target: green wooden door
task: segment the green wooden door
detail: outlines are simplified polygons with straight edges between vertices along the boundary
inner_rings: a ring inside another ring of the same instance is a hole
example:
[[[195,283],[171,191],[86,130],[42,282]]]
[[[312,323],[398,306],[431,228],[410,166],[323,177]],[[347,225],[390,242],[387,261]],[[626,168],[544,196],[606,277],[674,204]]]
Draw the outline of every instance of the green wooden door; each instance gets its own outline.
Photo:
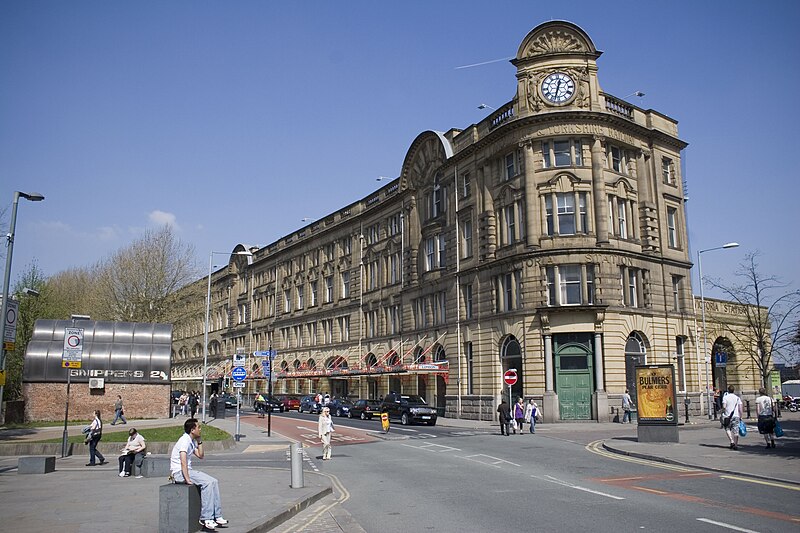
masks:
[[[570,342],[559,346],[555,356],[556,362],[556,382],[559,401],[560,415],[562,420],[592,420],[592,395],[593,389],[592,366],[592,355],[589,342]]]

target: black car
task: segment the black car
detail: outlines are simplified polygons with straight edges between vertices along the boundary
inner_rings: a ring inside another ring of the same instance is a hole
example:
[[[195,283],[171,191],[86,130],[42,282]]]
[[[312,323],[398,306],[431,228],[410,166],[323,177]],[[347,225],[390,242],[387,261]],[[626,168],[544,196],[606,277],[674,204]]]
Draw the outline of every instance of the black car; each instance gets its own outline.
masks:
[[[299,409],[299,413],[307,412],[312,414],[321,412],[321,405],[316,402],[316,395],[308,395],[301,398]]]
[[[222,393],[218,395],[217,404],[219,407],[223,402],[226,409],[236,408],[237,404],[238,404],[237,397],[228,393]]]
[[[284,412],[284,407],[282,401],[276,397],[263,394],[264,402],[254,400],[253,407],[255,411],[260,412],[262,408],[265,413],[268,405],[271,411],[275,411]]]
[[[172,403],[174,404],[178,404],[179,402],[180,397],[183,395],[184,391],[180,390],[173,390],[172,392],[171,390],[171,395]]]
[[[345,416],[349,416],[350,409],[353,407],[353,403],[349,400],[344,398],[335,398],[329,402],[327,406],[330,410],[331,414],[340,417]]]
[[[347,415],[349,418],[358,417],[363,420],[372,419],[373,416],[380,413],[381,402],[377,400],[367,399],[358,399],[350,409]]]
[[[388,413],[390,419],[399,419],[402,425],[407,425],[416,422],[425,423],[432,426],[436,424],[437,416],[437,412],[435,408],[430,407],[422,397],[417,395],[408,395],[391,392],[383,398],[380,409]]]

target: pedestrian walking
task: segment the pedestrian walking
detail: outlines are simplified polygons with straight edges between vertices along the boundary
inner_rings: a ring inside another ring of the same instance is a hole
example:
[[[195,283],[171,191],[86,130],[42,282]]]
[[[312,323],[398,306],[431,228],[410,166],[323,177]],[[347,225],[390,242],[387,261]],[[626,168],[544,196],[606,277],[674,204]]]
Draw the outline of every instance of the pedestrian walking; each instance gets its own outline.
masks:
[[[97,445],[102,437],[102,427],[101,414],[100,410],[94,410],[94,418],[88,428],[87,443],[89,447],[89,462],[85,466],[95,466],[98,464],[96,459],[99,459],[99,465],[103,465],[108,464],[101,452],[97,449]]]
[[[178,440],[172,450],[170,458],[170,466],[171,476],[175,482],[191,485],[199,485],[201,490],[201,502],[200,525],[207,530],[216,531],[218,526],[225,527],[230,522],[223,517],[218,480],[203,472],[192,469],[192,455],[202,460],[204,456],[201,437],[201,426],[198,420],[192,417],[184,422],[184,433]]]
[[[509,423],[511,419],[511,415],[510,408],[508,404],[505,399],[503,399],[497,409],[499,416],[500,427],[501,435],[506,435],[507,437],[510,433]]]
[[[766,449],[775,448],[774,432],[775,430],[775,412],[773,399],[768,396],[765,387],[759,388],[759,395],[756,399],[757,413],[757,424],[759,433],[763,435],[766,443]]]
[[[318,433],[322,443],[323,460],[331,460],[331,435],[334,430],[329,407],[323,407],[319,416],[318,425]]]
[[[117,420],[121,420],[123,424],[127,424],[126,418],[124,417],[123,402],[121,395],[118,395],[118,399],[116,400],[114,408],[115,410],[115,417],[111,424],[112,426],[116,424]]]
[[[629,393],[629,389],[626,389],[622,397],[622,403],[623,417],[621,423],[631,423],[632,399]]]
[[[516,434],[517,429],[519,430],[519,434],[522,435],[523,434],[522,429],[525,417],[525,407],[523,398],[519,397],[517,401],[514,406],[514,416],[515,424],[514,433]]]
[[[213,392],[209,400],[209,406],[212,418],[217,418],[218,408],[218,396],[216,392]]]
[[[199,402],[198,395],[196,391],[190,394],[187,402],[189,407],[190,413],[190,418],[195,418],[195,414],[196,414]]]
[[[525,422],[530,424],[529,431],[531,434],[535,434],[535,429],[536,419],[539,413],[538,405],[532,397],[526,406],[525,411]]]
[[[729,385],[727,391],[722,400],[722,411],[723,415],[722,420],[723,427],[730,441],[730,449],[734,450],[738,450],[739,429],[739,425],[742,415],[742,403],[740,398],[735,394],[733,385]]]

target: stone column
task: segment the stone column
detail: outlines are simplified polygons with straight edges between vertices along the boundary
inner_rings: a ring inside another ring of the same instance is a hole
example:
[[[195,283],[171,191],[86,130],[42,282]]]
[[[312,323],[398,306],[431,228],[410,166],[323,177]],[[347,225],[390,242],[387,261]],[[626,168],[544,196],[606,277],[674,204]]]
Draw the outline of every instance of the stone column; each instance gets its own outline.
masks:
[[[608,222],[607,202],[603,172],[603,162],[604,158],[603,147],[603,137],[595,136],[593,141],[591,153],[592,155],[592,185],[593,189],[596,236],[597,244],[609,244]]]
[[[533,143],[532,139],[522,143],[525,160],[525,196],[526,232],[527,246],[538,248],[540,243],[541,227],[540,205],[536,188],[534,166]]]
[[[544,334],[545,370],[545,390],[542,403],[543,418],[545,422],[551,423],[560,420],[560,414],[559,403],[557,394],[554,390],[554,371],[552,341],[552,335]]]

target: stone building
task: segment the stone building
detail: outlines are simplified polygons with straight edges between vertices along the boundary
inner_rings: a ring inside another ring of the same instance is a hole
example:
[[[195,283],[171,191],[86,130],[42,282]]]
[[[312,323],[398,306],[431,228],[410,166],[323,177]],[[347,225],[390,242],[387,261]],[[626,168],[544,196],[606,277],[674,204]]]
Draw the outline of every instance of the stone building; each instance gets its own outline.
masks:
[[[626,386],[631,389],[635,364],[674,363],[679,394],[696,398],[703,386],[703,369],[697,349],[680,156],[686,143],[678,137],[677,121],[654,110],[646,110],[602,91],[597,60],[601,54],[587,34],[575,24],[557,21],[540,24],[524,38],[512,63],[517,68],[515,96],[478,123],[445,132],[424,131],[410,144],[399,175],[377,191],[262,248],[235,246],[228,267],[212,273],[208,378],[213,383],[226,372],[235,349],[249,353],[274,348],[275,393],[329,392],[333,395],[378,398],[391,390],[420,394],[448,416],[492,420],[501,395],[509,393],[502,376],[507,369],[516,369],[519,377],[510,394],[538,399],[546,420],[612,420]],[[172,379],[197,389],[202,379],[204,315],[198,315],[175,329]],[[250,358],[248,392],[265,389],[257,358]]]

